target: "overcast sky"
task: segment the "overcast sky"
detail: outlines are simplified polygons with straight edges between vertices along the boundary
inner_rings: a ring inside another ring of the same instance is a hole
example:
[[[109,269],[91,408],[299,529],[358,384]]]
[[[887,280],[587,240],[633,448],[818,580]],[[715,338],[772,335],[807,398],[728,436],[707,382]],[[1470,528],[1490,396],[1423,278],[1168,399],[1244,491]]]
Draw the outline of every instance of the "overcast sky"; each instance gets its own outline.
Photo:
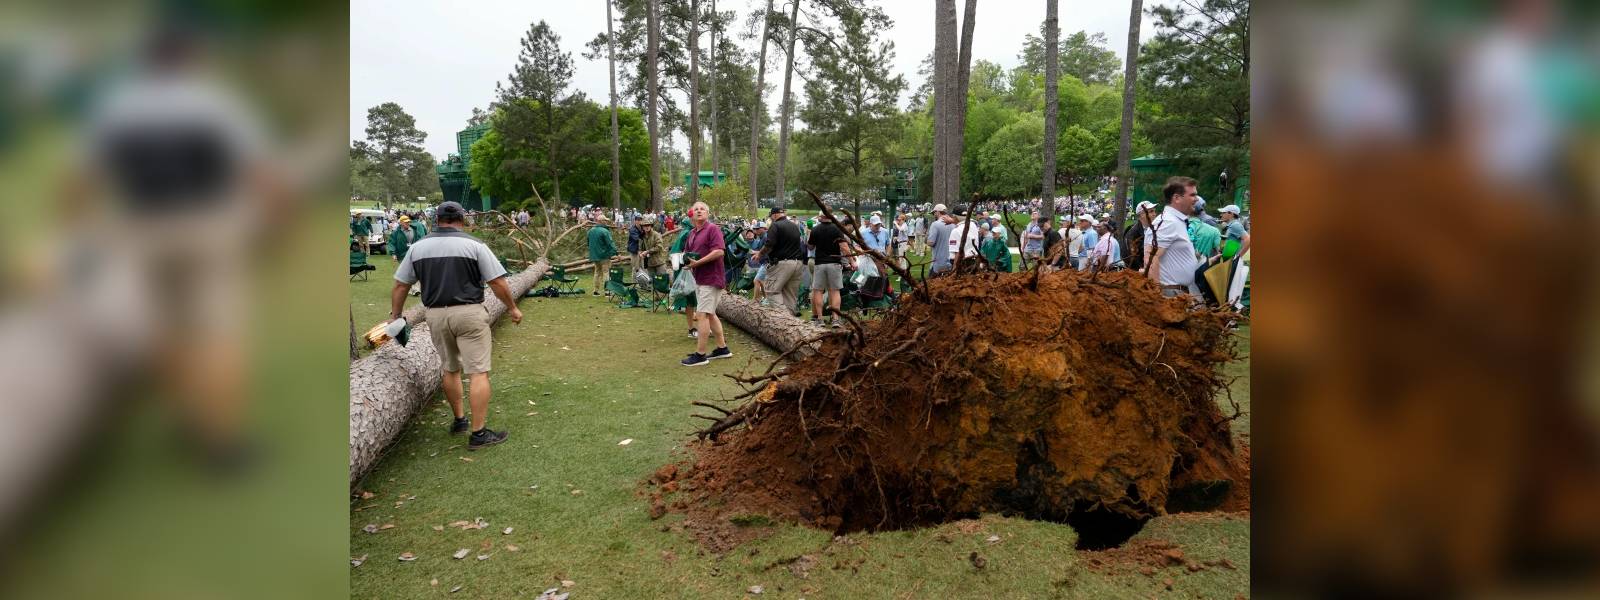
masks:
[[[427,135],[425,147],[439,161],[455,151],[455,132],[462,128],[474,107],[488,107],[497,82],[503,82],[516,62],[520,41],[532,23],[542,19],[550,24],[574,59],[573,88],[604,104],[609,95],[607,62],[583,59],[583,46],[606,28],[604,0],[473,0],[465,3],[436,0],[352,0],[351,5],[351,139],[365,139],[366,109],[391,100],[403,106]],[[1011,68],[1017,64],[1024,34],[1036,33],[1044,16],[1044,0],[986,0],[979,3],[972,56]],[[910,90],[922,83],[916,73],[919,61],[932,51],[934,11],[932,0],[869,0],[883,8],[895,23],[883,38],[895,43],[896,57],[892,69],[905,76]],[[1062,35],[1081,30],[1106,33],[1111,48],[1121,58],[1125,53],[1129,5],[1127,1],[1063,2],[1058,3]],[[775,84],[766,105],[773,108],[782,79],[782,59],[769,46],[768,80]],[[741,27],[744,15],[766,0],[718,0],[718,10],[737,10]],[[1152,38],[1153,22],[1147,15],[1140,29],[1143,41]],[[760,40],[741,41],[745,48],[756,49]]]

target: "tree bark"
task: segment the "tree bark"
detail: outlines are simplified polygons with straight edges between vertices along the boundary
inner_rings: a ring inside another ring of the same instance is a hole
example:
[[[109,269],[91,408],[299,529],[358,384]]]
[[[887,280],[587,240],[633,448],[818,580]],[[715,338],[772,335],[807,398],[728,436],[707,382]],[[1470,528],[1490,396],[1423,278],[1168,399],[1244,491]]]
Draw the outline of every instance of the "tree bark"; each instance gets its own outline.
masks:
[[[617,97],[613,22],[612,11],[612,0],[605,0],[607,11],[607,33],[608,61],[610,85],[610,96],[611,156],[612,178],[611,187],[612,205],[613,209],[620,209],[620,144]]]
[[[948,184],[946,173],[950,168],[948,147],[953,133],[953,124],[951,107],[954,103],[954,79],[957,73],[956,63],[955,14],[954,0],[937,0],[935,4],[934,95],[934,134],[932,196],[936,204],[944,204],[948,207],[955,203]]]
[[[649,211],[660,212],[663,208],[660,186],[660,167],[658,109],[658,64],[657,55],[659,47],[659,23],[658,8],[659,0],[648,0],[647,21],[647,37],[648,107],[648,131],[650,139],[650,188]]]
[[[1056,179],[1056,146],[1058,134],[1058,115],[1059,109],[1058,86],[1059,69],[1058,54],[1058,0],[1046,0],[1045,39],[1045,96],[1043,170],[1041,198],[1041,216],[1048,219],[1048,223],[1053,227],[1055,214],[1054,200]]]
[[[751,195],[749,209],[754,212],[758,210],[759,191],[758,187],[759,137],[763,129],[761,122],[765,115],[763,106],[764,78],[766,67],[766,53],[770,35],[770,17],[773,1],[768,0],[762,17],[763,23],[762,39],[758,61],[758,76],[751,111],[751,140],[750,144],[747,183]]]
[[[717,69],[718,65],[716,57],[717,49],[717,28],[719,20],[716,10],[716,0],[712,0],[710,10],[710,47],[708,59],[711,65],[710,70],[711,75],[708,80],[708,93],[711,105],[709,130],[710,138],[711,162],[711,169],[713,173],[713,186],[719,181],[719,159],[717,130],[717,118],[718,106],[716,94]]]
[[[798,14],[801,0],[793,0],[793,8],[791,12],[789,36],[787,42],[787,55],[782,97],[782,105],[779,142],[775,177],[777,206],[786,206],[785,181],[785,170],[788,141],[791,124],[792,105],[790,88],[792,79],[798,28]]]
[[[1142,16],[1142,0],[1132,0],[1124,79],[1123,103],[1117,169],[1117,178],[1111,222],[1113,232],[1122,232],[1123,217],[1126,212],[1128,188],[1131,183],[1131,139],[1133,127],[1139,46],[1139,35]]]
[[[963,16],[957,77],[954,83],[957,87],[954,96],[955,101],[950,108],[953,112],[954,124],[953,135],[947,148],[951,155],[952,170],[947,171],[949,192],[957,203],[965,203],[965,199],[961,197],[960,176],[961,177],[968,89],[970,81],[971,48],[975,20],[976,0],[967,0]]]
[[[779,307],[763,307],[748,298],[727,293],[718,302],[717,313],[718,317],[757,338],[778,352],[788,352],[812,339],[811,347],[796,350],[793,358],[797,359],[810,354],[817,346],[815,339],[827,330],[811,324],[796,317]]]
[[[700,19],[699,0],[691,0],[690,5],[691,14],[688,35],[690,59],[689,82],[689,154],[690,180],[687,186],[686,194],[690,205],[698,201],[698,174],[700,162],[700,154],[701,132],[699,124],[699,81],[700,77],[698,61],[699,51],[698,43]]]
[[[415,415],[441,388],[440,358],[418,307],[406,314],[413,327],[409,344],[387,343],[369,355],[351,363],[349,372],[350,390],[349,469],[352,488],[373,468],[385,449],[392,443]],[[513,298],[521,298],[550,267],[546,259],[541,259],[528,269],[509,277],[508,285]],[[493,294],[488,294],[484,304],[493,320],[497,320],[507,309]]]

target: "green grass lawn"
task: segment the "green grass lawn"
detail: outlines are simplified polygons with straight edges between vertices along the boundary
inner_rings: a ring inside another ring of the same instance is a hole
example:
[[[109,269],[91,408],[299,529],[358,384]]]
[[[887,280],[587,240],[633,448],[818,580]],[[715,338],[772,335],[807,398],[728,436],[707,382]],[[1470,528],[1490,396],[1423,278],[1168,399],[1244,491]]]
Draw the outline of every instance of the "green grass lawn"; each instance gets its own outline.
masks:
[[[705,552],[687,534],[669,530],[679,514],[652,521],[638,484],[660,466],[684,457],[683,444],[703,421],[690,418],[690,401],[734,395],[738,388],[722,374],[765,364],[774,353],[734,328],[727,333],[736,358],[693,369],[676,364],[692,347],[682,315],[615,309],[600,298],[522,299],[525,320],[519,327],[503,322],[496,328],[490,425],[512,433],[505,445],[467,453],[464,436],[448,436],[449,411],[440,398],[423,410],[362,486],[375,496],[351,504],[349,531],[352,556],[367,559],[349,572],[352,598],[445,597],[458,585],[461,598],[531,596],[569,580],[575,598],[736,598],[758,584],[769,598],[1144,597],[1164,592],[1165,578],[1185,597],[1230,598],[1249,591],[1249,517],[1217,514],[1168,516],[1153,520],[1137,538],[1170,540],[1195,560],[1226,558],[1238,569],[1213,568],[1192,574],[1177,566],[1146,576],[1130,569],[1112,574],[1089,568],[1073,547],[1075,533],[1066,525],[994,516],[932,528],[835,538],[828,532],[790,525],[773,526],[769,535],[720,556]],[[359,324],[370,286],[388,286],[375,281],[351,284]],[[489,523],[484,529],[464,530],[447,524],[481,518]],[[968,562],[974,551],[988,562],[981,571]],[[369,534],[362,529],[369,524],[394,527]],[[418,557],[410,563],[396,560],[405,551]],[[451,558],[460,548],[469,550],[465,559]]]

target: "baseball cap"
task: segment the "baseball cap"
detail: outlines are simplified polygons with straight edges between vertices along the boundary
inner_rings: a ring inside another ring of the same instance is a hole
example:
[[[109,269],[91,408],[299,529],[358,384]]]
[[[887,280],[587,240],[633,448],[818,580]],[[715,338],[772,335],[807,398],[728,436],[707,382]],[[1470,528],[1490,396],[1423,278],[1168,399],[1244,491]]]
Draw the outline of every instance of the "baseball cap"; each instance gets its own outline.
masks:
[[[1136,210],[1139,211],[1156,208],[1155,203],[1148,201],[1142,201],[1137,205]]]
[[[775,207],[769,210],[769,217],[772,216],[785,213],[785,209],[781,207]]]
[[[1081,221],[1087,221],[1092,224],[1094,220],[1091,216],[1086,214],[1076,216],[1076,220]]]
[[[465,217],[465,210],[459,203],[452,201],[447,201],[440,204],[436,211],[436,217],[449,221],[452,217],[457,219]]]
[[[933,212],[948,212],[947,206],[941,203],[939,204],[935,204],[933,208]]]
[[[1217,212],[1222,213],[1231,213],[1236,216],[1240,215],[1240,208],[1236,205],[1231,204],[1223,207]]]
[[[871,216],[869,220],[869,224],[882,224],[882,218],[876,214]]]

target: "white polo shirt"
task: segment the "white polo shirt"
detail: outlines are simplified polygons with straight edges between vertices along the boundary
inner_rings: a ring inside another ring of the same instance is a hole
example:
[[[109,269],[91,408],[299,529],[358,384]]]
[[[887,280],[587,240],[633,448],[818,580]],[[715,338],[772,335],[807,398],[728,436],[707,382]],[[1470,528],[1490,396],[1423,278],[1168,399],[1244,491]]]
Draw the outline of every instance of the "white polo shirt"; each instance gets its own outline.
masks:
[[[1154,222],[1156,247],[1163,251],[1160,263],[1159,283],[1164,286],[1171,285],[1181,285],[1190,289],[1191,293],[1198,292],[1194,282],[1195,271],[1200,265],[1187,229],[1187,216],[1168,205]]]

